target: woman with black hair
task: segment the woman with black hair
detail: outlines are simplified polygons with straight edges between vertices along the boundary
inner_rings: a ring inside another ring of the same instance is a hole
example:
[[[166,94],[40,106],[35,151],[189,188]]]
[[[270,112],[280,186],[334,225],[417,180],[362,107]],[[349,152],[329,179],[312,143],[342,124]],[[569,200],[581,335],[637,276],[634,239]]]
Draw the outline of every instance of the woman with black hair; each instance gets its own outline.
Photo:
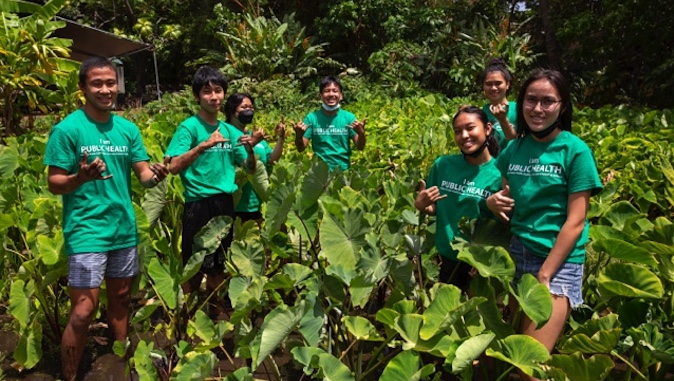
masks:
[[[264,132],[262,128],[255,130],[249,129],[245,126],[252,124],[254,115],[254,99],[250,94],[244,93],[234,93],[228,97],[224,107],[226,122],[232,125],[242,132],[253,136],[255,141],[260,141],[253,148],[255,156],[264,164],[266,169],[279,160],[282,154],[285,138],[285,125],[282,120],[276,127],[277,142],[273,150],[264,139]],[[248,182],[242,187],[242,196],[235,208],[236,216],[240,218],[243,222],[251,220],[262,221],[262,216],[260,209],[261,203],[259,197],[254,190],[252,185]]]
[[[487,65],[480,78],[480,84],[482,85],[484,94],[489,102],[483,106],[483,110],[487,115],[489,122],[492,123],[497,139],[501,147],[505,148],[507,142],[517,137],[517,122],[516,103],[508,101],[507,96],[513,81],[513,77],[503,60],[494,57]]]
[[[460,109],[454,117],[453,122],[454,140],[463,154],[441,156],[434,162],[426,182],[422,181],[421,189],[415,200],[415,207],[422,212],[436,216],[436,247],[441,257],[440,281],[447,283],[451,283],[465,290],[470,282],[470,266],[466,263],[457,260],[457,253],[449,244],[459,233],[458,224],[462,217],[476,218],[482,215],[490,214],[485,204],[487,197],[500,189],[500,174],[495,165],[494,157],[499,154],[499,146],[494,136],[494,131],[484,112],[477,107],[469,106]]]
[[[508,145],[497,159],[497,166],[502,176],[503,190],[489,197],[487,204],[494,213],[511,224],[512,237],[510,252],[516,263],[516,281],[525,273],[530,273],[549,289],[552,297],[553,308],[549,321],[539,329],[527,316],[523,317],[521,332],[537,339],[551,352],[572,310],[582,304],[582,279],[589,225],[586,219],[590,196],[599,192],[602,187],[593,155],[589,147],[577,136],[571,133],[572,107],[569,88],[563,76],[556,70],[538,69],[531,74],[524,84],[517,100],[519,138]]]

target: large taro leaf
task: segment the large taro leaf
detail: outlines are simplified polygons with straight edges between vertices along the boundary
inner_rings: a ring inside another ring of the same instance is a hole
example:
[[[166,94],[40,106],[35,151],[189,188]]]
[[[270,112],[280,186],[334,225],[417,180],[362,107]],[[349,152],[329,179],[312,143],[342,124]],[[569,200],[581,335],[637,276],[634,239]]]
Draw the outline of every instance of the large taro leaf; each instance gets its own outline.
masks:
[[[288,263],[283,266],[282,273],[290,277],[295,287],[299,287],[307,281],[313,274],[312,270],[308,267],[301,264],[293,263]]]
[[[461,291],[456,287],[452,285],[441,285],[437,290],[434,298],[430,305],[423,313],[423,325],[420,331],[420,337],[424,340],[429,340],[459,319],[468,312],[474,310],[480,304],[486,301],[486,299],[479,297],[470,298],[467,302],[461,303]]]
[[[30,369],[36,366],[42,357],[42,335],[43,331],[42,327],[38,321],[34,321],[31,325],[21,329],[19,333],[19,339],[14,350],[13,355],[14,359],[24,368]]]
[[[542,284],[532,275],[527,273],[523,275],[517,284],[516,290],[511,290],[511,292],[517,300],[520,306],[524,312],[536,325],[540,329],[548,320],[552,311],[552,300],[548,288]]]
[[[219,346],[222,342],[225,334],[233,330],[234,326],[230,322],[224,321],[219,321],[215,323],[207,316],[205,312],[198,310],[195,315],[194,318],[188,321],[187,333],[190,337],[195,336],[200,339],[197,349],[198,351],[208,350]]]
[[[252,373],[251,372],[250,368],[246,367],[242,367],[244,368],[240,368],[233,372],[228,374],[224,379],[223,381],[253,381],[255,380]]]
[[[425,379],[433,373],[434,373],[434,368],[433,364],[428,364],[420,369],[421,362],[419,356],[419,354],[412,351],[403,351],[397,355],[390,361],[387,364],[379,380],[382,381],[417,381]]]
[[[147,217],[150,227],[153,227],[160,218],[163,210],[166,204],[167,185],[167,181],[161,181],[154,187],[147,190],[144,195],[144,199],[141,204],[142,209]]]
[[[534,371],[538,371],[540,368],[539,364],[546,361],[549,357],[549,353],[544,345],[535,339],[529,336],[516,334],[503,339],[497,340],[491,347],[486,350],[486,355],[504,361],[513,365],[528,375],[533,375]]]
[[[620,201],[613,204],[605,214],[600,219],[600,224],[611,226],[621,231],[624,231],[629,223],[636,217],[641,216],[641,212],[634,207],[629,201]]]
[[[664,334],[659,331],[658,326],[652,323],[647,323],[638,328],[632,328],[626,331],[633,339],[637,343],[651,354],[657,360],[665,364],[674,364],[674,341]]]
[[[564,337],[558,348],[559,353],[572,353],[578,351],[583,354],[606,353],[610,353],[617,344],[621,336],[622,330],[620,326],[619,317],[617,314],[609,314],[600,318],[589,320]]]
[[[58,260],[64,257],[61,257],[61,253],[63,250],[64,243],[64,239],[62,230],[58,230],[53,238],[43,235],[38,235],[37,238],[39,253],[40,258],[44,264],[49,265],[54,265],[60,261]]]
[[[457,257],[458,259],[468,263],[473,267],[484,277],[495,277],[501,279],[504,283],[514,278],[515,272],[515,265],[508,252],[503,247],[493,246],[480,246],[466,245],[461,247]]]
[[[405,341],[403,345],[403,350],[413,349],[420,340],[419,333],[421,327],[423,323],[423,319],[422,315],[416,314],[403,314],[394,319],[393,327]]]
[[[496,334],[496,338],[501,339],[506,337],[515,333],[513,328],[511,325],[504,322],[502,314],[497,303],[496,293],[494,287],[490,284],[490,280],[481,276],[475,276],[471,282],[470,289],[474,297],[482,297],[486,299],[486,301],[478,306],[479,313],[482,318],[487,329]]]
[[[233,219],[229,216],[218,216],[211,219],[194,237],[193,250],[194,253],[205,251],[206,255],[213,253],[219,248],[222,242],[228,235],[233,223]]]
[[[138,342],[135,352],[133,355],[133,361],[135,370],[138,374],[140,380],[158,380],[159,378],[156,367],[154,366],[152,353],[153,351],[154,343],[142,340]]]
[[[350,334],[354,336],[356,340],[371,341],[381,341],[382,338],[377,331],[376,327],[368,320],[366,318],[359,316],[345,316],[342,318],[342,322]]]
[[[9,310],[10,313],[19,324],[21,329],[25,329],[30,324],[31,318],[31,310],[32,303],[31,301],[35,291],[35,285],[33,280],[28,281],[27,283],[20,279],[15,279],[12,283],[10,291]]]
[[[569,355],[554,355],[545,363],[552,368],[546,369],[546,373],[550,376],[559,381],[602,381],[607,377],[614,366],[613,360],[608,355],[594,355],[589,358],[584,358],[581,353],[576,352]]]
[[[298,325],[302,317],[298,312],[297,309],[291,308],[285,305],[280,305],[273,310],[266,316],[258,335],[260,339],[259,353],[253,353],[253,368],[256,369],[268,355],[270,355],[280,344]]]
[[[321,333],[324,327],[326,319],[322,305],[317,299],[315,294],[308,294],[306,299],[301,301],[300,304],[301,309],[306,311],[300,320],[298,330],[310,346],[317,346],[319,342]]]
[[[300,204],[302,209],[306,209],[315,204],[328,186],[330,177],[330,172],[327,164],[321,160],[315,160],[311,167],[303,178],[302,185],[299,195]]]
[[[485,350],[491,343],[496,336],[492,333],[487,333],[474,336],[469,338],[459,345],[452,363],[452,371],[455,375],[461,373],[468,369],[472,370],[473,361],[479,358],[483,354]]]
[[[12,177],[16,169],[19,168],[19,161],[18,163],[19,154],[17,149],[14,145],[10,146],[0,145],[0,178],[6,179]]]
[[[267,206],[265,216],[265,235],[271,237],[275,234],[280,231],[282,225],[287,221],[289,213],[295,201],[296,194],[292,184],[284,183],[272,191]]]
[[[171,373],[171,380],[180,381],[202,380],[210,376],[213,371],[218,360],[216,354],[210,351],[200,352],[193,351],[185,354],[180,360]]]
[[[323,218],[320,228],[321,255],[327,259],[329,264],[327,272],[336,275],[347,285],[356,274],[356,267],[359,257],[359,252],[365,243],[364,238],[367,231],[367,227],[364,222],[362,213],[346,213],[343,223],[339,221],[338,217],[325,212]]]
[[[230,252],[231,260],[239,274],[244,276],[251,277],[261,276],[263,274],[266,260],[264,248],[258,239],[250,239],[245,241],[233,241],[230,247]]]
[[[470,220],[464,216],[459,223],[459,227],[469,244],[491,246],[509,247],[511,235],[509,226],[499,221],[488,218],[479,218]]]
[[[593,249],[605,252],[609,254],[614,259],[639,263],[647,265],[651,267],[656,267],[658,263],[653,255],[648,250],[625,241],[624,240],[607,238],[608,239],[599,239],[593,243]]]
[[[318,374],[316,378],[321,378],[325,381],[356,381],[349,368],[338,359],[332,355],[319,348],[309,347],[294,347],[291,351],[295,360],[304,366],[304,372],[309,375],[313,373],[312,370],[319,370]]]
[[[177,307],[180,279],[176,274],[171,274],[168,266],[155,257],[151,259],[150,264],[147,271],[153,282],[158,296],[165,302],[168,308],[172,310]]]
[[[658,276],[646,268],[638,265],[627,263],[609,263],[600,273],[597,280],[601,294],[605,297],[620,296],[618,297],[633,298],[658,299],[663,298],[664,292],[662,283]]]
[[[246,174],[248,181],[252,186],[254,191],[260,200],[266,202],[269,198],[269,180],[267,172],[264,164],[259,160],[257,160],[256,165],[256,169],[254,173],[248,173]]]
[[[370,276],[362,275],[357,275],[356,277],[352,278],[349,286],[349,290],[352,300],[352,304],[361,308],[365,307],[369,300],[375,285],[375,283]]]

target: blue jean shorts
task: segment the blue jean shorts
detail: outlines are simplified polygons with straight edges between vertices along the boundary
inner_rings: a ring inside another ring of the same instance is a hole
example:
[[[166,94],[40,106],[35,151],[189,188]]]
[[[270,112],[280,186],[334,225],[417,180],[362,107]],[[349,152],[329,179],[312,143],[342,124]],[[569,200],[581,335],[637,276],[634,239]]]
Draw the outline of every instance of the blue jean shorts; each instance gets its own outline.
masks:
[[[131,278],[137,275],[139,271],[139,260],[136,246],[133,247],[105,252],[84,253],[69,255],[69,273],[68,278],[69,286],[73,288],[89,289],[100,288],[104,278]]]
[[[582,293],[582,285],[584,264],[563,262],[552,278],[549,287],[551,294],[559,296],[566,296],[572,309],[576,309],[583,304]],[[536,276],[546,258],[537,255],[527,249],[518,237],[513,235],[510,246],[510,253],[516,264],[516,273],[514,282],[519,281],[523,274],[528,273]]]

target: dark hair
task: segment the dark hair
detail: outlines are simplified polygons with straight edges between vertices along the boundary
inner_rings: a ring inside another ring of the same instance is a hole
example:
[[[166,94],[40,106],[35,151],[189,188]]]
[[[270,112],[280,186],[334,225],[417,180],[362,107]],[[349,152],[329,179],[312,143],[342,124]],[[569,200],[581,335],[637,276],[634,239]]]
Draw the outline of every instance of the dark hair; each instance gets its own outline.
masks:
[[[528,87],[534,82],[538,80],[544,79],[548,81],[555,87],[561,98],[561,110],[558,118],[556,122],[561,130],[572,131],[572,117],[573,109],[571,100],[570,89],[567,82],[564,77],[559,71],[552,69],[546,69],[540,68],[534,70],[523,84],[517,99],[517,106],[516,104],[517,115],[518,136],[523,137],[532,131],[526,123],[524,117],[523,108],[524,100]]]
[[[106,58],[99,56],[94,56],[87,59],[81,63],[79,71],[79,84],[83,86],[86,85],[87,75],[91,69],[108,67],[115,71],[115,76],[117,77],[116,69],[112,62]]]
[[[497,72],[495,71],[501,72],[508,85],[512,84],[513,77],[511,73],[508,69],[506,63],[502,59],[498,58],[492,58],[489,62],[481,75],[479,79],[479,85],[483,85],[485,80],[487,76],[490,72]]]
[[[228,122],[235,112],[237,107],[242,103],[244,99],[249,98],[254,107],[254,98],[249,94],[240,92],[232,94],[228,97],[224,106],[225,120]]]
[[[342,87],[341,81],[337,77],[330,75],[330,76],[323,77],[319,83],[319,92],[323,93],[322,92],[326,86],[327,87],[330,84],[334,84],[338,87],[340,92],[343,92]]]
[[[479,120],[483,123],[483,128],[486,128],[487,124],[490,123],[487,115],[481,108],[470,105],[466,106],[460,106],[458,112],[454,116],[452,120],[453,125],[460,114],[464,113],[477,115]],[[500,146],[497,140],[494,135],[494,128],[492,125],[491,131],[487,136],[488,147],[487,147],[489,152],[492,157],[497,157],[500,152]]]
[[[228,86],[227,80],[226,79],[220,70],[207,66],[203,66],[197,70],[194,76],[192,83],[192,87],[193,95],[198,98],[199,94],[203,87],[209,84],[217,85],[223,88],[224,92],[226,93]]]

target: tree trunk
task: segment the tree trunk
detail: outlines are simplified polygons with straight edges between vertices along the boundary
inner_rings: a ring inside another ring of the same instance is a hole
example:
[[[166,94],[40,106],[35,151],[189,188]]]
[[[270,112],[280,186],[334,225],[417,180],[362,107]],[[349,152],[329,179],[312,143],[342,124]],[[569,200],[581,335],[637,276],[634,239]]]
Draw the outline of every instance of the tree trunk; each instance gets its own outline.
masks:
[[[556,69],[561,69],[561,54],[559,46],[555,36],[555,29],[552,20],[552,11],[550,7],[550,0],[539,0],[539,12],[542,24],[542,30],[544,35],[546,51],[550,66]]]

